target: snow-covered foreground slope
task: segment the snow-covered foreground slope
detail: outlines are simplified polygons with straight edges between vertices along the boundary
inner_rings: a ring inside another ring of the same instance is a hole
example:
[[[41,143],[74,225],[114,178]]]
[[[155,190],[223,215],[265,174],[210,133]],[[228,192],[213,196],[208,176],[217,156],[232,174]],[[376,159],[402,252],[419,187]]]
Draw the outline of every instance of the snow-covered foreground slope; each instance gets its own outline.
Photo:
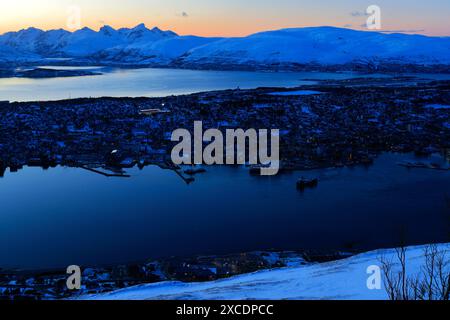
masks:
[[[191,36],[180,36],[171,31],[163,31],[157,28],[150,29],[141,24],[133,28],[115,29],[107,25],[96,31],[86,28],[72,32],[57,30],[44,31],[34,28],[30,28],[16,32],[10,32],[0,36],[0,61],[35,60],[36,56],[43,58],[71,58],[94,63],[135,64],[151,64],[169,66],[219,68],[241,67],[267,67],[308,65],[330,66],[354,64],[371,66],[383,64],[450,65],[450,37],[430,37],[419,35],[393,34],[328,27],[297,28],[263,32],[240,38],[210,38]]]
[[[369,266],[380,265],[379,257],[391,258],[395,260],[395,250],[379,250],[362,254],[343,260],[320,264],[314,264],[298,267],[264,271],[235,277],[228,279],[204,283],[191,283],[169,282],[138,286],[100,295],[82,297],[83,299],[104,300],[135,300],[184,299],[240,300],[251,299],[293,299],[297,300],[306,299],[349,299],[380,300],[388,299],[384,290],[369,290],[367,286],[368,277],[367,270]],[[423,251],[424,247],[412,247],[407,250],[408,274],[415,274],[419,272],[424,262]],[[439,245],[440,250],[450,251],[450,244]]]

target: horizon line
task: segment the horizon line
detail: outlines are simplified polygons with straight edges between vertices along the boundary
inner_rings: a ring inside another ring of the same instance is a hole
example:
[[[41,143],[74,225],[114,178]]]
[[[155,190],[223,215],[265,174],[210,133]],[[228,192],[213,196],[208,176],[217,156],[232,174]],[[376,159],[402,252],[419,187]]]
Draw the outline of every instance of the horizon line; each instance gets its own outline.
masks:
[[[276,31],[297,29],[318,28],[332,28],[352,31],[361,32],[365,32],[387,34],[417,35],[426,37],[437,38],[448,38],[450,35],[445,36],[429,35],[418,32],[423,32],[426,30],[379,30],[359,29],[343,26],[321,25],[316,26],[310,26],[288,27],[262,30],[240,36],[225,36],[221,35],[211,36],[200,36],[198,37],[210,38],[214,38],[218,37],[223,38],[244,38],[258,33]],[[98,29],[87,26],[84,26],[78,29],[70,30],[62,27],[60,28],[50,28],[48,29],[31,26],[22,28],[17,30],[12,30],[1,33],[0,36],[10,33],[15,33],[28,30],[33,29],[45,32],[62,30],[71,33],[87,29],[98,33],[103,27],[108,27],[116,31],[120,31],[122,29],[126,29],[131,30],[142,26],[149,30],[153,30],[156,29],[165,32],[172,32],[180,36],[199,36],[194,34],[180,34],[177,32],[170,29],[162,29],[156,25],[150,28],[143,22],[130,27],[125,26],[121,27],[114,27],[107,24],[101,25]]]

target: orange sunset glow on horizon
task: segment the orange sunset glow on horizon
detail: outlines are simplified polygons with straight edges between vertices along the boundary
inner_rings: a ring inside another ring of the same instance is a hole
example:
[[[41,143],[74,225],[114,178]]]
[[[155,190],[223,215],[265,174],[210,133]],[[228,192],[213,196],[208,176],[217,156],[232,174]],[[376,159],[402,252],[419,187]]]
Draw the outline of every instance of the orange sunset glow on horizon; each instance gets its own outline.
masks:
[[[109,25],[115,28],[131,27],[144,22],[150,28],[156,26],[165,30],[171,30],[181,35],[192,34],[203,36],[243,36],[260,31],[296,27],[319,26],[325,25],[363,30],[366,19],[365,9],[372,3],[362,0],[352,0],[335,3],[328,1],[318,1],[314,2],[297,0],[263,1],[250,0],[245,3],[234,0],[225,1],[221,0],[216,1],[198,0],[184,1],[178,0],[154,1],[131,0],[127,1],[85,0],[23,0],[7,1],[1,0],[0,5],[0,33],[34,27],[45,30],[62,28],[67,29],[68,10],[73,6],[79,7],[81,14],[81,25],[97,30],[104,25]],[[450,23],[448,19],[450,12],[450,0],[430,0],[425,4],[421,1],[411,1],[401,0],[396,2],[381,0],[377,2],[382,11],[383,30],[387,32],[419,33],[434,36],[450,36]]]

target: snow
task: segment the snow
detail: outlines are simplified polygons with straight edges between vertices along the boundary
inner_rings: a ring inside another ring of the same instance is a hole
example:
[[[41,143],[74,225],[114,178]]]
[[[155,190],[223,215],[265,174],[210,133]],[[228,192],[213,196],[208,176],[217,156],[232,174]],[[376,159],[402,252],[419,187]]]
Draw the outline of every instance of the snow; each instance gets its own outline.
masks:
[[[450,37],[430,37],[418,35],[392,34],[327,27],[296,28],[262,32],[245,37],[233,38],[210,38],[191,36],[180,36],[171,31],[163,31],[157,28],[148,29],[143,23],[133,28],[124,28],[117,30],[109,26],[104,26],[98,31],[86,28],[72,32],[60,29],[47,31],[31,28],[0,35],[0,61],[27,60],[34,59],[36,55],[42,59],[50,57],[57,58],[91,58],[99,60],[127,63],[141,63],[156,62],[168,64],[172,63],[233,65],[278,64],[305,64],[312,63],[326,65],[332,64],[363,63],[379,64],[385,62],[402,64],[406,63],[425,64],[450,64]]]
[[[305,113],[311,115],[315,115],[314,111],[313,113],[310,107],[308,106],[302,106],[301,108],[303,113]]]
[[[206,38],[191,36],[173,36],[171,37],[164,37],[160,39],[151,39],[147,37],[145,42],[144,40],[124,46],[119,46],[105,50],[102,54],[113,60],[123,60],[132,62],[139,58],[145,61],[165,62],[169,63],[174,59],[178,58],[193,48],[201,46],[215,40],[215,38]]]
[[[450,105],[433,104],[431,104],[426,106],[425,107],[425,108],[434,109],[450,109]]]
[[[276,92],[270,93],[270,95],[281,96],[298,96],[309,95],[313,95],[322,94],[322,92],[310,90],[297,90],[299,91],[294,91]]]
[[[122,49],[133,43],[140,43],[146,45],[164,39],[178,36],[170,31],[163,31],[157,28],[150,30],[145,27],[145,25],[141,24],[131,29],[125,28],[118,30],[106,25],[97,32],[87,27],[73,32],[66,31],[61,29],[57,30],[44,31],[34,28],[30,28],[14,32],[10,32],[0,36],[0,47],[4,47],[3,51],[9,50],[7,48],[18,49],[31,54],[38,54],[46,58],[50,56],[58,57],[62,56],[67,57],[89,57],[96,54],[104,54],[103,51],[116,48]],[[8,57],[12,59],[12,57],[0,55],[0,60]],[[12,56],[18,53],[11,52]]]
[[[198,283],[165,282],[136,286],[105,294],[85,296],[80,299],[97,300],[157,300],[176,299],[201,300],[205,299],[216,300],[286,299],[297,300],[307,299],[372,300],[381,300],[388,299],[383,289],[368,290],[367,281],[370,275],[367,271],[370,266],[379,266],[381,257],[395,261],[396,254],[394,249],[387,249],[365,253],[342,260],[319,264],[309,264],[301,266],[293,263],[293,267],[263,271],[211,282]],[[407,269],[409,274],[418,274],[424,262],[423,251],[425,246],[409,247],[407,253]],[[440,244],[439,249],[444,250],[448,253],[450,249],[450,244]]]
[[[196,49],[192,50],[186,58],[187,61],[194,62],[210,61],[221,64],[245,64],[256,63],[261,64],[284,63],[296,63],[301,64],[316,63],[325,65],[357,62],[368,63],[366,62],[376,63],[384,61],[401,64],[406,62],[432,64],[439,63],[450,64],[450,38],[427,37],[418,35],[392,34],[344,29],[332,27],[314,27],[312,28],[297,28],[263,32],[241,38],[231,38],[220,40]]]

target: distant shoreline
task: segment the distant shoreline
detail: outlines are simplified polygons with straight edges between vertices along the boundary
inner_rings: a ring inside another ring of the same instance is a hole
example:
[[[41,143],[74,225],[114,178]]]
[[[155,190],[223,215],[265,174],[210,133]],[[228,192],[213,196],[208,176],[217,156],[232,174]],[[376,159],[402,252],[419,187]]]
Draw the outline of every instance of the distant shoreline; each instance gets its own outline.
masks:
[[[42,65],[68,67],[85,67],[98,66],[108,68],[133,69],[143,69],[147,68],[170,69],[202,71],[222,71],[275,72],[322,72],[345,73],[349,72],[370,74],[389,74],[416,73],[450,74],[450,65],[440,64],[410,64],[386,63],[377,65],[369,63],[350,63],[333,65],[287,63],[260,64],[256,63],[252,64],[231,64],[209,63],[186,63],[174,62],[166,64],[156,63],[134,63],[108,62],[100,60],[71,60],[45,60],[32,62],[18,63],[2,63],[0,60],[0,78],[9,78],[13,77],[34,78],[72,77],[81,76],[98,75],[102,73],[85,70],[60,70],[54,69],[50,70],[40,67]],[[23,71],[16,71],[16,69],[21,67],[26,68],[33,68],[33,70]]]
[[[100,75],[103,73],[86,70],[65,70],[51,69],[40,67],[37,67],[26,70],[8,69],[4,70],[0,69],[0,78],[29,78],[34,79],[66,77],[70,77],[91,76]]]

